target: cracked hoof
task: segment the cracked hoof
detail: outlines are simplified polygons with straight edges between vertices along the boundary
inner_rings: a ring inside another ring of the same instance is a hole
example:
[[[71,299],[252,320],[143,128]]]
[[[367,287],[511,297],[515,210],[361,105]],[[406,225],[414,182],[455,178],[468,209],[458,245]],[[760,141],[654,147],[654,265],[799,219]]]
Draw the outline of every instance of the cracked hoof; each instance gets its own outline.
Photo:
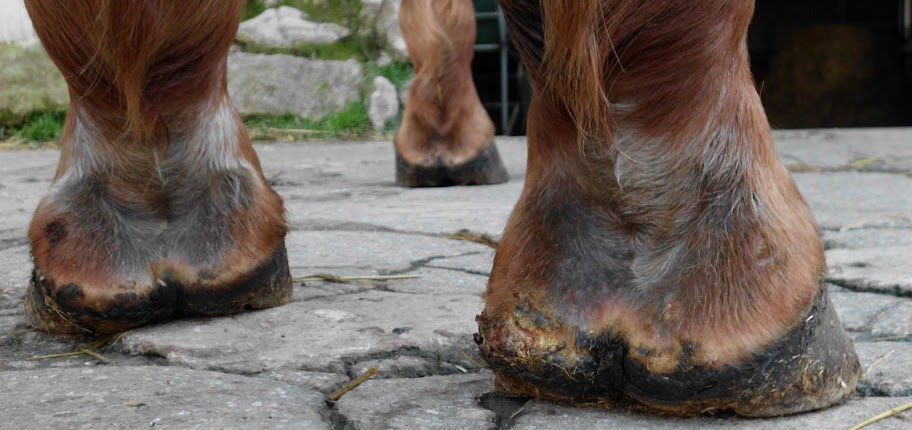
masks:
[[[496,374],[496,387],[501,394],[511,396],[533,396],[565,402],[606,407],[622,407],[645,412],[682,416],[728,411],[747,417],[769,417],[814,410],[840,402],[852,394],[860,376],[860,366],[851,341],[843,330],[824,287],[801,323],[773,344],[751,354],[742,362],[712,365],[695,362],[695,351],[701,346],[694,341],[682,339],[676,367],[668,372],[654,372],[641,360],[648,352],[631,348],[629,339],[621,334],[608,331],[601,333],[583,332],[576,327],[562,322],[550,312],[533,308],[528,299],[521,299],[512,315],[483,313],[478,317],[479,329],[476,340],[484,357]]]
[[[25,305],[27,324],[43,331],[59,335],[93,335],[117,333],[154,322],[161,322],[181,317],[210,317],[279,306],[289,302],[293,287],[284,243],[280,245],[272,257],[248,273],[237,277],[235,281],[210,286],[202,275],[198,282],[189,284],[169,275],[168,270],[162,270],[151,285],[122,285],[110,288],[86,287],[71,283],[56,285],[52,276],[44,274],[36,267],[29,282]]]
[[[484,185],[504,183],[508,181],[508,175],[501,159],[495,143],[491,142],[478,156],[464,163],[454,166],[447,166],[440,162],[433,166],[425,166],[408,163],[397,150],[396,154],[396,184],[405,187],[437,187],[467,185]]]

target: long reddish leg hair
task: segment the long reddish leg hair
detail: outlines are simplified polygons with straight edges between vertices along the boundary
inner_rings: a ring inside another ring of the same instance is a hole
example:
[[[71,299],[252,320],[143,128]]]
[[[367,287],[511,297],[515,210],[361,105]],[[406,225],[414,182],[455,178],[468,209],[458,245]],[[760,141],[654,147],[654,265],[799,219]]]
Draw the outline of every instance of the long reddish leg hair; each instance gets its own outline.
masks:
[[[59,0],[27,0],[26,5],[42,43],[68,83],[71,100],[62,139],[61,158],[51,190],[39,205],[29,231],[37,276],[29,314],[33,324],[53,332],[114,331],[176,313],[223,313],[251,297],[233,304],[193,302],[210,290],[230,289],[271,258],[282,245],[286,230],[281,199],[267,184],[242,123],[227,94],[226,58],[240,19],[243,0],[200,0],[191,5],[175,1],[90,0],[75,2]],[[120,308],[120,320],[108,309],[113,306]],[[72,314],[57,319],[53,314]]]
[[[691,369],[737,369],[803,327],[809,315],[826,306],[820,279],[825,270],[823,250],[812,214],[772,147],[769,126],[749,71],[746,35],[755,2],[722,0],[501,0],[512,36],[532,80],[534,95],[528,121],[529,161],[524,191],[509,221],[495,259],[484,313],[480,318],[483,352],[501,369],[517,368],[528,358],[528,367],[542,369],[534,351],[574,366],[599,349],[579,343],[580,333],[624,343],[625,359],[638,363],[650,374],[673,374]],[[729,398],[741,414],[775,414],[819,407],[843,398],[857,379],[857,359],[845,333],[825,339],[842,361],[826,370],[829,378],[815,395],[796,394],[802,406],[783,406],[760,388],[762,403],[752,410]],[[651,407],[686,414],[726,404],[721,400],[671,399],[694,402],[686,405],[651,403]],[[531,393],[546,391],[529,373],[503,379],[508,391]],[[629,387],[606,390],[620,398]],[[581,391],[594,389],[579,374]]]
[[[477,94],[471,72],[476,29],[473,5],[470,0],[402,0],[399,16],[399,24],[416,72],[407,99],[403,120],[394,142],[397,153],[405,163],[412,166],[453,168],[486,156],[485,151],[490,150],[495,129]],[[498,158],[496,162],[499,171],[489,177],[478,179],[477,183],[491,183],[504,182],[507,178]]]

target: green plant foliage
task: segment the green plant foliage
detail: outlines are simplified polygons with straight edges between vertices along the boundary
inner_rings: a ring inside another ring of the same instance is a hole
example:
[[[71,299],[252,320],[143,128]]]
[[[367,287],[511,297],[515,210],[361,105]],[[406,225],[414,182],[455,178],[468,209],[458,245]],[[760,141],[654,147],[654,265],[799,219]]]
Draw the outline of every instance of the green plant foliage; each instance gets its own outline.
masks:
[[[4,129],[0,134],[4,139],[12,137],[16,140],[20,140],[26,143],[35,142],[46,142],[59,140],[62,132],[66,114],[63,112],[40,112],[31,115],[20,124],[9,127],[0,127],[0,129]]]
[[[290,136],[296,139],[333,139],[344,138],[351,139],[369,137],[373,131],[366,105],[362,103],[352,103],[343,110],[337,113],[329,115],[319,120],[301,118],[293,114],[277,115],[260,115],[245,117],[245,123],[253,138],[259,140],[272,140],[284,138]]]

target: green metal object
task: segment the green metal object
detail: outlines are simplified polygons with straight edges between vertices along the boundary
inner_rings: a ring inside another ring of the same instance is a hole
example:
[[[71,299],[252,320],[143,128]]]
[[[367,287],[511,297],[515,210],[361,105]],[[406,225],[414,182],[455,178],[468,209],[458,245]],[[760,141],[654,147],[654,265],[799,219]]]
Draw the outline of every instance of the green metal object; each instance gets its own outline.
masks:
[[[511,120],[511,108],[509,98],[509,57],[510,43],[503,15],[496,0],[473,0],[476,17],[477,36],[474,48],[475,52],[498,52],[500,64],[500,110],[499,108],[501,128],[504,134],[509,134],[512,127]]]

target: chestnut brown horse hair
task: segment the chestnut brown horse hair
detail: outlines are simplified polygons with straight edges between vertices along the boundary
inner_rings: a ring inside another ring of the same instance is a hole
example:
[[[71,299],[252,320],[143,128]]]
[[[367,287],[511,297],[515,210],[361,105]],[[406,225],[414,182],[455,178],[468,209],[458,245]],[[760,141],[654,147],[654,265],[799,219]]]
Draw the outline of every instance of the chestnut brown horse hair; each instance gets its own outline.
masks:
[[[170,109],[191,104],[211,92],[209,88],[226,85],[213,79],[215,69],[223,66],[223,54],[231,44],[237,29],[243,1],[200,0],[191,5],[181,2],[156,0],[142,1],[90,0],[75,2],[54,0],[27,2],[41,40],[70,86],[72,95],[106,136],[112,137],[120,135],[137,142],[161,141],[166,130],[161,117]]]
[[[409,51],[417,73],[412,85],[409,111],[421,119],[425,126],[433,127],[438,134],[447,135],[464,114],[466,99],[465,92],[475,90],[467,85],[472,83],[470,66],[473,54],[472,47],[474,40],[475,25],[472,4],[467,0],[403,0],[401,5],[400,24],[409,43]]]
[[[102,286],[120,282],[145,284],[160,273],[180,274],[184,282],[228,282],[272,255],[287,233],[282,200],[268,185],[240,117],[229,98],[227,88],[227,55],[241,18],[243,0],[201,0],[190,3],[170,0],[25,0],[41,42],[65,78],[70,92],[70,105],[61,141],[61,157],[52,187],[35,214],[29,233],[35,264],[59,282],[79,284],[86,295],[114,294]],[[198,273],[218,274],[201,281],[195,277]],[[49,234],[61,230],[69,234]]]
[[[547,284],[555,307],[569,322],[596,329],[617,323],[638,330],[643,320],[657,322],[651,340],[662,333],[702,339],[713,354],[733,360],[775,339],[797,322],[802,310],[813,302],[825,264],[813,217],[789,175],[776,157],[767,121],[749,70],[746,37],[755,2],[751,0],[501,0],[511,35],[527,69],[535,93],[528,119],[529,159],[524,195],[514,212],[497,255],[487,294],[488,308],[510,309],[520,289]],[[558,279],[543,272],[557,273],[567,267]]]

